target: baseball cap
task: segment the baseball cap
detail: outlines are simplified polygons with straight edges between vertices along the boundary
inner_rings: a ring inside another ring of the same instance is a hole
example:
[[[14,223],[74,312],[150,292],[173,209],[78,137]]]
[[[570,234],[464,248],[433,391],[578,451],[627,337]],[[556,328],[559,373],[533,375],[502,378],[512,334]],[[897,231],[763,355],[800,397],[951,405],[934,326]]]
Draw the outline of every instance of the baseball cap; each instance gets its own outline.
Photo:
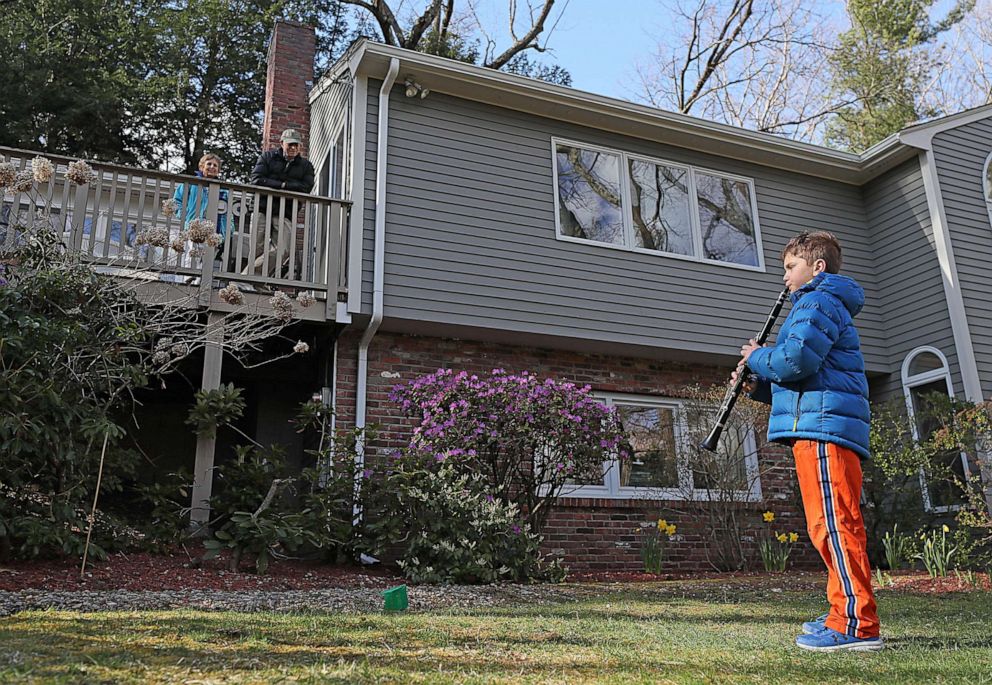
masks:
[[[287,143],[295,143],[300,144],[302,143],[302,139],[299,132],[294,129],[287,129],[282,132],[281,141]]]

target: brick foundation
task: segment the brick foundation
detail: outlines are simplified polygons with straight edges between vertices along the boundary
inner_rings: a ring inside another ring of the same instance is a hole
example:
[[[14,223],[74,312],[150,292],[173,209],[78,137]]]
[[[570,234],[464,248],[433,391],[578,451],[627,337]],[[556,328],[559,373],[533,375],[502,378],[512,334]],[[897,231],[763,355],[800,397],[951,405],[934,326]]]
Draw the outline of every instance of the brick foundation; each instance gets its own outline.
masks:
[[[370,463],[383,457],[389,450],[406,446],[414,422],[388,400],[392,387],[443,367],[483,374],[499,367],[511,372],[529,371],[543,377],[554,377],[592,386],[594,391],[625,393],[672,398],[682,396],[687,386],[725,382],[728,369],[647,359],[627,358],[451,339],[381,333],[374,338],[369,350],[367,423],[379,425],[379,438],[368,446],[367,457]],[[588,499],[563,497],[550,517],[545,532],[547,553],[561,555],[572,570],[640,570],[639,536],[634,530],[661,517],[678,526],[678,533],[666,551],[666,567],[675,573],[714,570],[706,551],[708,522],[699,518],[700,504],[674,501]],[[764,445],[759,454],[763,502],[747,505],[747,527],[755,530],[761,527],[761,512],[771,509],[777,514],[775,530],[800,532],[802,540],[793,551],[793,560],[804,567],[821,563],[806,541],[804,520],[796,492],[794,470],[788,450],[777,445]],[[348,331],[339,339],[337,377],[337,412],[339,428],[354,426],[358,333]],[[757,556],[753,539],[744,542],[749,554]]]

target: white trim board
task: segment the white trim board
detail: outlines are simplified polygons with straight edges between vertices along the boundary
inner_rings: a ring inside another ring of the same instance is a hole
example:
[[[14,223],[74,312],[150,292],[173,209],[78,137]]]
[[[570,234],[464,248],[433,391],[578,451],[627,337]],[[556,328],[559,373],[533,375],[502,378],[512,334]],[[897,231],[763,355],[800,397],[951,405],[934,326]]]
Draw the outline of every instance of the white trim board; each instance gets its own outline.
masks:
[[[979,373],[952,247],[944,205],[932,149],[927,141],[928,148],[919,152],[921,169],[941,275],[966,399],[973,402],[981,402],[983,398],[979,377]]]

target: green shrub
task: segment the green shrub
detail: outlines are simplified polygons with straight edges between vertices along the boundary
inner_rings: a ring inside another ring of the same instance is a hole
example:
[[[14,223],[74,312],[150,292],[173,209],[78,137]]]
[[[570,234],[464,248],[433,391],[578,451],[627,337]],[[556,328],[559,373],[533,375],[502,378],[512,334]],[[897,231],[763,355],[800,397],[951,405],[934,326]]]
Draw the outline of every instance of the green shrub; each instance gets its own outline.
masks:
[[[435,470],[424,470],[393,480],[401,484],[400,498],[412,514],[409,538],[400,566],[411,582],[434,583],[488,583],[500,581],[561,580],[565,575],[557,562],[545,563],[540,554],[541,537],[531,531],[515,503],[507,503],[486,494],[487,482],[483,476],[460,473],[449,465]]]
[[[292,481],[276,479],[272,482],[268,492],[257,509],[252,512],[238,511],[231,514],[225,525],[214,533],[214,538],[204,542],[206,552],[204,559],[214,558],[224,549],[230,550],[229,569],[237,572],[241,559],[246,555],[253,557],[256,571],[262,575],[266,572],[274,550],[279,549],[295,553],[306,541],[316,545],[316,538],[306,527],[305,512],[297,513],[282,512],[270,507],[280,490]]]

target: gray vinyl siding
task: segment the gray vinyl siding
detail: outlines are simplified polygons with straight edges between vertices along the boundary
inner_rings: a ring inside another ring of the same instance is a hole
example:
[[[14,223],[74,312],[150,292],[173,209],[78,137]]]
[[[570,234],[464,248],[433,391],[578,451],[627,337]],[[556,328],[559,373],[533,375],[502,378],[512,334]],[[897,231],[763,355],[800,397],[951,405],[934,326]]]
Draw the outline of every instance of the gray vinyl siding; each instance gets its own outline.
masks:
[[[987,119],[939,133],[933,140],[934,157],[969,327],[976,358],[983,397],[992,397],[992,288],[992,226],[984,197],[983,176],[985,161],[992,149],[992,121]]]
[[[860,281],[868,293],[868,304],[857,320],[870,370],[888,370],[884,323],[876,292],[872,241],[867,234],[861,188],[639,140],[434,93],[425,100],[407,98],[395,88],[390,103],[386,224],[384,313],[386,318],[495,329],[677,350],[734,355],[741,341],[756,334],[781,287],[780,250],[789,237],[805,229],[833,230],[845,245],[847,273]],[[558,137],[750,177],[754,180],[766,273],[556,240],[551,138]],[[374,199],[375,111],[379,83],[370,82],[366,178],[366,279],[371,272],[372,210]],[[363,311],[369,312],[370,295],[363,296]]]
[[[876,379],[872,386],[872,399],[877,401],[902,396],[901,366],[908,353],[923,344],[938,348],[947,357],[956,394],[962,391],[961,377],[937,255],[919,160],[913,159],[869,182],[864,188],[865,209],[872,242],[878,285],[878,299],[883,315],[888,342],[888,361],[891,371],[884,378]]]

